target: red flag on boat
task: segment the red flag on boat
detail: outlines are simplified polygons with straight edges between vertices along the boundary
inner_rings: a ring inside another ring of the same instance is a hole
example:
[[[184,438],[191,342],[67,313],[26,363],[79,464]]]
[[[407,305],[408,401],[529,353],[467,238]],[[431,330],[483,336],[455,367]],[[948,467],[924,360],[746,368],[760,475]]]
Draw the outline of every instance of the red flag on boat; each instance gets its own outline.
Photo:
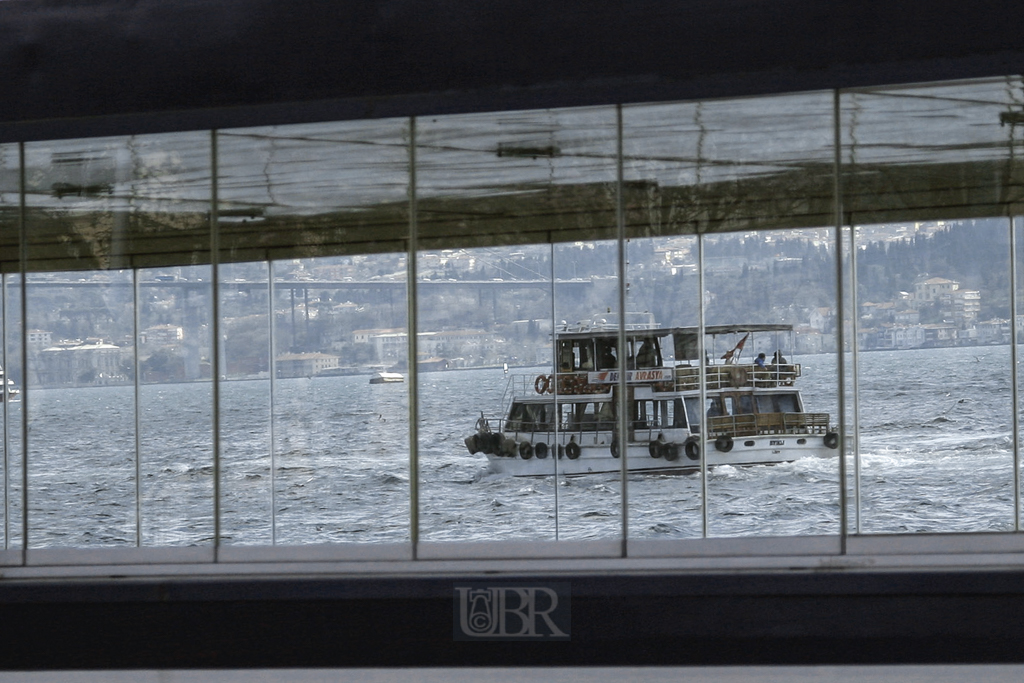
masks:
[[[736,364],[739,360],[739,354],[742,350],[747,339],[750,333],[748,332],[737,344],[734,348],[724,354],[721,358],[728,364]]]

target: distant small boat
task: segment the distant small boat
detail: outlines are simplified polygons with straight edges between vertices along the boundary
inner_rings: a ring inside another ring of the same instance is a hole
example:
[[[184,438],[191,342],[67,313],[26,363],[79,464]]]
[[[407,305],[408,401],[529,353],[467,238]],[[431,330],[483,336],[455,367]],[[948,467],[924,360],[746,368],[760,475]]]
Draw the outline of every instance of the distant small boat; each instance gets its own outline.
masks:
[[[405,378],[402,374],[393,372],[379,372],[370,378],[369,383],[372,384],[399,383],[404,382]]]
[[[11,379],[7,379],[5,390],[0,391],[0,402],[7,401],[16,401],[20,400],[20,391]],[[2,368],[0,368],[0,388],[4,387],[4,372]]]

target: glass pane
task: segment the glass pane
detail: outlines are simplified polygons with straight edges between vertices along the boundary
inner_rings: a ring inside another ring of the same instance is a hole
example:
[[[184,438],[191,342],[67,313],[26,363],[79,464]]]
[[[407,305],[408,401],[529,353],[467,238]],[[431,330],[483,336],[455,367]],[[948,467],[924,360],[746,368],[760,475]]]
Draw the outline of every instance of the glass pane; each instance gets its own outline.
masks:
[[[1015,515],[1014,529],[1020,531],[1024,509],[1020,498],[1020,489],[1022,470],[1020,461],[1022,448],[1020,429],[1024,421],[1024,396],[1021,392],[1021,388],[1024,384],[1021,365],[1024,360],[1022,345],[1024,341],[1024,232],[1024,218],[1017,216],[1012,219],[1015,242],[1015,250],[1011,254],[1015,268],[1015,280],[1011,278],[1014,311],[1015,315],[1011,315],[1007,332],[1016,356],[1017,403],[1014,424],[1014,429],[1012,446],[1016,460],[1014,509]]]
[[[214,444],[212,427],[213,399],[211,368],[212,338],[212,269],[208,266],[139,270],[139,407],[141,485],[144,545],[186,545],[207,544],[213,541]]]
[[[1009,337],[1009,228],[1007,220],[986,220],[858,227],[858,288],[861,323],[859,343],[862,352],[859,357],[861,483],[861,516],[863,532],[984,531],[1013,529],[1014,517],[1011,376]]]
[[[159,242],[161,251],[191,252],[195,227],[204,224],[202,198],[209,196],[209,182],[202,177],[208,155],[208,137],[200,135],[163,135],[26,144],[28,260],[31,268],[49,271],[30,274],[27,287],[29,348],[27,390],[31,392],[28,455],[31,546],[136,545],[148,542],[138,529],[143,503],[138,494],[148,486],[138,477],[144,461],[139,457],[137,424],[165,422],[173,416],[149,406],[144,419],[136,417],[136,304],[135,273],[125,268],[145,260],[140,252]],[[159,452],[164,455],[182,444],[181,427],[186,421],[179,418],[160,441]],[[167,499],[177,503],[189,497],[179,490]],[[209,489],[204,495],[207,514],[213,509]],[[198,168],[189,164],[202,158]]]
[[[222,268],[222,352],[228,378],[248,381],[227,382],[221,393],[225,488],[224,531],[230,542],[270,544],[357,543],[410,540],[408,388],[405,382],[369,383],[383,371],[405,374],[407,313],[404,253],[392,253],[405,247],[409,230],[408,205],[409,152],[407,120],[379,120],[229,130],[218,133],[220,217],[225,260],[270,259],[273,283],[267,281],[267,263],[240,263]],[[274,377],[269,374],[269,358],[273,357]]]
[[[637,404],[631,412],[633,421],[630,469],[638,474],[630,477],[630,534],[632,538],[664,538],[701,537],[703,530],[699,452],[685,449],[689,438],[697,439],[699,409],[699,369],[693,366],[698,357],[693,353],[699,316],[699,287],[697,271],[697,237],[681,235],[674,237],[633,238],[628,245],[627,279],[629,283],[627,309],[648,314],[655,329],[634,339],[636,369],[658,369],[646,379],[634,378],[633,397]],[[637,163],[630,166],[628,173],[644,174],[644,165]],[[680,330],[679,336],[673,335],[670,330]]]
[[[866,532],[985,531],[1014,529],[1014,470],[1012,432],[1012,368],[1010,346],[1009,222],[1005,219],[974,218],[1009,211],[993,207],[1021,201],[1020,80],[1010,79],[851,93],[841,100],[845,204],[857,219],[857,290],[861,327],[858,344],[880,352],[859,354],[862,531]],[[902,211],[927,210],[927,221],[897,222]]]
[[[559,453],[564,448],[564,457],[559,461],[564,479],[560,479],[558,516],[560,539],[620,538],[623,530],[622,489],[622,460],[618,441],[620,390],[616,375],[626,364],[626,352],[619,348],[619,289],[621,278],[619,268],[619,241],[592,240],[573,244],[558,244],[554,248],[555,298],[555,351],[557,363],[558,417],[562,430],[559,436]],[[631,324],[638,318],[646,322],[650,316],[627,309],[626,322]],[[627,451],[627,467],[635,461],[634,453]]]
[[[275,264],[275,357],[274,430],[276,467],[277,537],[279,543],[357,543],[409,541],[409,435],[408,416],[405,272],[404,254],[314,259]],[[381,271],[389,274],[388,282],[375,279]]]
[[[705,450],[708,465],[715,465],[708,473],[709,534],[719,536],[750,535],[818,535],[839,533],[839,482],[836,348],[835,245],[829,229],[709,237],[705,241],[705,279],[708,373]]]
[[[271,472],[270,289],[268,263],[226,263],[219,268],[220,324],[220,429],[222,542],[270,545],[274,540],[272,532],[272,479]]]
[[[479,540],[515,537],[555,539],[555,481],[556,458],[552,457],[555,436],[552,397],[536,390],[538,378],[551,374],[551,309],[550,249],[545,246],[421,252],[418,265],[418,338],[421,504],[420,529],[423,540]],[[515,475],[541,477],[527,483]]]
[[[608,259],[606,245],[595,259],[577,258],[557,273],[552,306],[552,259],[549,247],[516,247],[512,245],[556,239],[581,240],[574,250],[594,254],[596,238],[615,235],[616,110],[608,108],[441,117],[417,122],[417,189],[421,248],[443,234],[446,247],[487,243],[488,247],[419,254],[418,318],[421,539],[435,541],[589,538],[621,534],[620,487],[615,469],[569,482],[564,473],[587,471],[565,453],[571,437],[564,430],[569,419],[555,414],[551,355],[552,309],[593,316],[616,302],[617,258]],[[458,333],[465,339],[460,348],[452,348],[448,372],[430,372],[429,358],[443,355],[434,350],[432,339]],[[609,429],[588,435],[604,442],[606,460]],[[469,369],[451,373],[453,362]],[[440,287],[434,282],[438,276],[451,282]],[[554,254],[556,271],[563,257]]]
[[[662,367],[670,372],[668,385],[660,377],[636,384],[633,434],[648,466],[689,476],[637,478],[631,485],[631,536],[653,538],[702,536],[701,457],[708,464],[708,532],[712,535],[779,535],[838,533],[837,452],[824,444],[836,421],[835,320],[835,267],[832,229],[752,232],[753,228],[827,225],[831,218],[832,98],[827,92],[803,95],[720,102],[631,106],[623,109],[627,221],[631,234],[627,271],[629,308],[651,311],[663,330],[657,338]],[[696,239],[679,236],[697,229],[715,231],[748,230],[704,239],[704,280],[705,322],[713,333],[706,336],[707,405],[700,406],[698,254]]]
[[[22,436],[25,377],[21,341],[22,337],[21,312],[21,275],[3,275],[3,298],[4,381],[8,388],[3,405],[4,425],[4,470],[5,548],[20,547],[23,539],[22,531],[24,503],[23,471],[24,453]]]
[[[21,448],[21,398],[22,372],[20,336],[20,277],[14,273],[19,265],[19,215],[20,193],[19,154],[17,145],[0,145],[0,250],[5,256],[0,265],[2,288],[0,295],[0,339],[3,343],[0,365],[0,399],[3,409],[0,415],[0,482],[2,482],[0,514],[3,520],[2,530],[3,548],[15,547],[20,536]]]

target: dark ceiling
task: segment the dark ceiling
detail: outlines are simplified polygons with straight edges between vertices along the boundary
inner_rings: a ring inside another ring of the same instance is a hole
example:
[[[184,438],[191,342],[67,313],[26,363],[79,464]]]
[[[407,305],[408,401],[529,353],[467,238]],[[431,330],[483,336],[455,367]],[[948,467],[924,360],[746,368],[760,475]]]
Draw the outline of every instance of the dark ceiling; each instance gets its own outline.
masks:
[[[51,1],[11,0],[0,3],[0,141],[135,132],[148,132],[318,120],[734,96],[1004,75],[1024,72],[1024,42],[1020,34],[1024,4],[1007,0],[973,3],[951,0],[610,0],[507,0],[483,3],[475,0],[349,0],[342,2],[255,0],[105,0]]]

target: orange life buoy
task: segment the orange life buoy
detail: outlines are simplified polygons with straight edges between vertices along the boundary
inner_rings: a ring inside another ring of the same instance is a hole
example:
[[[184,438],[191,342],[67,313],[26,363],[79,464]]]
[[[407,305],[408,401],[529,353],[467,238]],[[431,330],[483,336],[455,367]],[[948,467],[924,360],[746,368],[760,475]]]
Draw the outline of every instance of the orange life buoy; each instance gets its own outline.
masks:
[[[551,388],[551,376],[540,374],[535,380],[535,391],[539,394],[549,393]]]

